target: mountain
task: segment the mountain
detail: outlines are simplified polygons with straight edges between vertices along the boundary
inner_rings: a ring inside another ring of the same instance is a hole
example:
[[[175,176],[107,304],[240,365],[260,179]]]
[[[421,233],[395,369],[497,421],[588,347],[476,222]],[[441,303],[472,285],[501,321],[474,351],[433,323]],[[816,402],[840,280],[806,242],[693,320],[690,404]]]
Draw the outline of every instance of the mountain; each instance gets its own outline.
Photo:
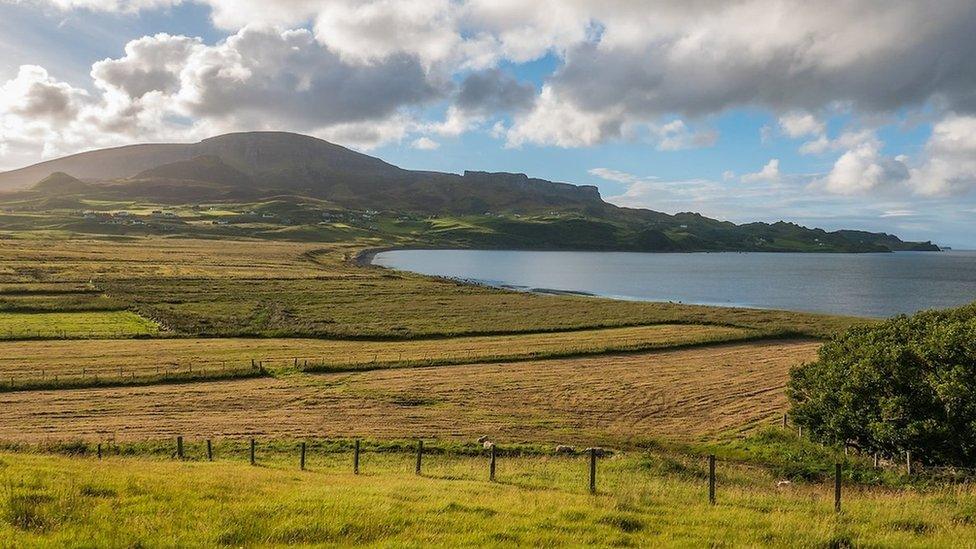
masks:
[[[431,244],[494,247],[607,249],[662,251],[851,251],[938,250],[930,243],[904,242],[892,235],[859,231],[828,232],[783,222],[736,225],[691,213],[667,214],[647,210],[618,207],[603,201],[597,188],[530,178],[523,174],[466,171],[462,174],[406,170],[376,158],[312,137],[284,132],[253,132],[222,135],[191,144],[143,144],[92,151],[52,160],[0,174],[0,190],[8,190],[7,199],[33,211],[89,201],[138,201],[163,204],[196,204],[207,201],[244,203],[276,200],[291,225],[320,225],[323,209],[393,212],[423,217],[440,216],[466,217],[459,223],[430,223],[412,228],[411,238]],[[272,231],[274,235],[305,233],[293,227]]]

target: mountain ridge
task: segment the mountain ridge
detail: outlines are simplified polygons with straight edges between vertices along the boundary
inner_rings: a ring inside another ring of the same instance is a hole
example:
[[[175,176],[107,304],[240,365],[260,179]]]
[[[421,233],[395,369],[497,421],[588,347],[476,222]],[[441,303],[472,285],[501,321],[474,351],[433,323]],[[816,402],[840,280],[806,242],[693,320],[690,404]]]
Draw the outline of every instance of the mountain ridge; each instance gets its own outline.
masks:
[[[650,210],[619,207],[603,201],[597,188],[528,177],[524,174],[467,170],[461,174],[403,169],[380,159],[316,138],[287,132],[241,132],[212,137],[190,144],[141,144],[84,152],[0,174],[0,189],[16,187],[12,194],[28,200],[39,194],[51,203],[72,203],[64,199],[133,200],[171,204],[292,197],[296,203],[308,198],[339,208],[374,211],[396,211],[427,216],[476,216],[478,229],[455,227],[448,232],[469,245],[596,248],[656,251],[861,251],[938,250],[932,243],[904,242],[892,235],[849,230],[829,232],[784,222],[735,224],[688,212],[671,215]]]

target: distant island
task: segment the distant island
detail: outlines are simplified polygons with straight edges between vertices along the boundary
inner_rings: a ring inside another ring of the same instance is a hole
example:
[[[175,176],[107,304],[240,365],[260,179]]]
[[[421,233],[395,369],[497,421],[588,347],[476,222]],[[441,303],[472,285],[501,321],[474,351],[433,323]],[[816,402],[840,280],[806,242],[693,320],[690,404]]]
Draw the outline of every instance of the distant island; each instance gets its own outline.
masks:
[[[387,244],[483,248],[601,250],[661,252],[727,251],[800,252],[854,252],[939,251],[932,242],[906,242],[894,235],[854,230],[824,231],[787,222],[734,224],[693,213],[667,214],[650,210],[619,207],[603,201],[597,188],[530,178],[523,174],[467,171],[462,174],[407,170],[317,138],[286,132],[252,132],[221,135],[193,144],[143,144],[84,152],[0,174],[0,206],[8,215],[0,217],[0,231],[55,230],[94,234],[154,234],[217,237],[249,237],[325,242],[367,238]]]

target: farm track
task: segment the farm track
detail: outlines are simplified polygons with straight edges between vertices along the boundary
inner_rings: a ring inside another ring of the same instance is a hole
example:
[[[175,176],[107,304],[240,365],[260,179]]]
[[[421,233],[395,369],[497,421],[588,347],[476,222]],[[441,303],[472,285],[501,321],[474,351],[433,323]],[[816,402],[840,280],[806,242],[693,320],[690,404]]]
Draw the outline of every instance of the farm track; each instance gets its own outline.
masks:
[[[791,366],[814,357],[819,343],[806,341],[763,341],[634,354],[485,364],[321,374],[293,374],[280,377],[173,385],[0,393],[0,440],[31,442],[55,440],[138,440],[182,435],[188,437],[247,437],[360,436],[377,438],[422,437],[469,439],[485,434],[504,441],[627,444],[650,438],[697,439],[735,432],[773,418],[787,408],[783,390]]]

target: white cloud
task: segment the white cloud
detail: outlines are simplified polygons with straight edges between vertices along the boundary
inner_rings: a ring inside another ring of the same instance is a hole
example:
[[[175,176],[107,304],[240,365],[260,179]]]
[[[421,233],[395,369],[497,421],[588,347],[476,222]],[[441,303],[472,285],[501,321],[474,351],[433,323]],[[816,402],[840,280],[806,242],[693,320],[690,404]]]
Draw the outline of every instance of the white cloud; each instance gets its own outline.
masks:
[[[881,144],[875,139],[868,139],[856,144],[837,159],[828,175],[820,181],[826,191],[837,194],[848,195],[862,194],[885,188],[908,179],[909,175],[905,157],[886,157],[881,152]]]
[[[825,130],[825,124],[809,113],[800,111],[794,111],[786,114],[779,117],[779,125],[782,131],[790,138],[797,138],[809,136],[819,136],[824,134]]]
[[[620,183],[626,185],[632,185],[637,183],[651,181],[659,179],[653,176],[638,176],[630,173],[608,168],[599,167],[588,170],[588,173],[605,180]]]
[[[774,158],[768,161],[760,171],[753,173],[744,174],[740,177],[741,181],[746,183],[767,182],[779,182],[781,175],[779,168],[779,159]]]
[[[416,149],[423,150],[435,150],[441,147],[439,143],[425,136],[421,136],[423,137],[418,138],[411,143],[411,146]]]
[[[924,151],[925,159],[920,166],[911,171],[911,186],[917,192],[924,195],[940,196],[957,195],[976,189],[976,116],[949,115],[934,126]]]
[[[667,151],[673,151],[696,148],[711,147],[718,141],[718,132],[712,129],[708,129],[700,131],[691,131],[683,120],[675,120],[660,126],[651,125],[651,130],[659,139],[657,146],[658,150]]]

